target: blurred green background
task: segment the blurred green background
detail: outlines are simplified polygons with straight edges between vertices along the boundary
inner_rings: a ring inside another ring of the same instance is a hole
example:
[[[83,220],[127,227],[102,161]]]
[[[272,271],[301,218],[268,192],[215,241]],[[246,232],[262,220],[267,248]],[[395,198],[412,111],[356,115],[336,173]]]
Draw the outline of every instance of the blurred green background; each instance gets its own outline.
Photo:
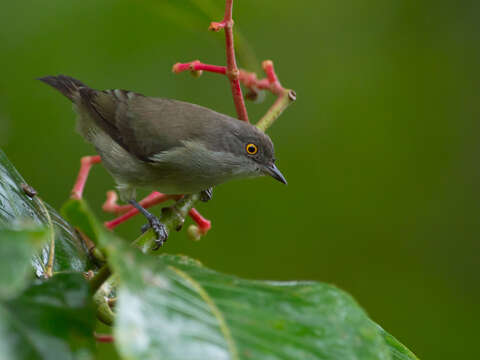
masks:
[[[210,267],[244,277],[275,279],[313,279],[336,284],[353,295],[373,318],[423,359],[474,358],[477,353],[480,289],[478,278],[480,259],[479,223],[480,209],[478,156],[480,71],[478,1],[416,1],[410,0],[270,1],[242,0],[235,3],[234,16],[238,29],[248,39],[259,60],[271,58],[284,85],[297,90],[298,102],[289,108],[269,132],[276,145],[278,164],[290,183],[286,187],[268,178],[229,183],[216,188],[213,201],[198,207],[213,223],[213,230],[198,243],[191,242],[184,232],[172,235],[164,251],[191,255]],[[95,153],[74,131],[74,116],[69,101],[34,78],[59,73],[71,75],[96,88],[124,88],[155,96],[175,98],[207,106],[230,115],[235,114],[227,79],[210,73],[196,80],[187,74],[173,75],[170,70],[174,62],[198,59],[215,64],[224,64],[223,34],[208,33],[209,21],[222,19],[224,0],[141,1],[129,0],[52,0],[48,1],[0,2],[0,145],[27,180],[37,189],[42,197],[57,208],[68,198],[82,156]],[[84,194],[102,219],[110,219],[99,210],[113,181],[102,167],[96,167]],[[139,218],[117,229],[126,238],[134,239],[143,221]],[[247,104],[252,121],[259,118],[274,99],[269,95],[263,104]]]

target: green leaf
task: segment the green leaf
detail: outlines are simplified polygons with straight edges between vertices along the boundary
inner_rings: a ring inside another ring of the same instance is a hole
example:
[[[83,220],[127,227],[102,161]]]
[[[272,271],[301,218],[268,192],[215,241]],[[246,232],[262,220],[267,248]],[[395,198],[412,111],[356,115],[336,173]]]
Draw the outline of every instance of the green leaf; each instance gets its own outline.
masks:
[[[213,271],[186,257],[166,255],[156,259],[127,249],[114,263],[122,285],[119,289],[115,331],[119,351],[124,357],[134,359],[152,359],[158,357],[168,359],[281,359],[394,359],[392,350],[384,339],[384,335],[350,296],[333,286],[312,282],[271,282],[246,280]]]
[[[62,215],[74,226],[79,229],[89,237],[98,248],[102,249],[103,252],[108,253],[109,249],[113,244],[112,240],[116,236],[107,230],[92,213],[86,201],[82,199],[69,199],[63,206],[61,210]]]
[[[19,227],[26,223],[41,224],[52,230],[55,244],[54,249],[54,263],[53,272],[70,271],[84,271],[92,267],[89,263],[86,250],[80,238],[72,227],[53,209],[38,196],[29,196],[23,189],[26,182],[10,162],[4,153],[0,149],[0,229],[5,228]],[[38,277],[43,277],[52,244],[48,243],[33,258],[33,266]]]
[[[31,260],[37,249],[46,242],[49,232],[44,229],[17,231],[19,230],[0,229],[0,299],[10,298],[14,296],[26,286],[31,278]]]
[[[418,360],[418,358],[408,349],[396,339],[388,333],[378,325],[377,326],[379,330],[383,336],[387,344],[390,348],[390,351],[392,355],[392,360]]]
[[[147,256],[126,248],[117,260],[112,254],[121,285],[118,294],[118,303],[116,308],[115,335],[120,354],[129,359],[242,359],[370,359],[392,359],[391,352],[380,330],[350,296],[333,286],[314,282],[274,282],[246,280],[212,271],[192,260],[184,257],[167,255],[157,258]]]
[[[169,255],[157,256],[144,254],[107,232],[88,210],[88,206],[82,201],[70,201],[63,210],[76,225],[85,227],[97,241],[108,249],[109,263],[120,285],[116,291],[118,298],[114,325],[115,343],[121,357],[131,359],[193,360],[198,359],[263,359],[267,360],[288,359],[323,359],[328,360],[369,359],[415,360],[415,356],[371,320],[349,295],[333,286],[314,282],[274,282],[246,280],[213,271],[204,267],[200,263],[186,257]]]
[[[95,345],[93,335],[95,324],[95,316],[88,285],[81,275],[73,274],[59,274],[46,281],[38,281],[15,299],[0,302],[0,359],[92,359],[92,353]]]

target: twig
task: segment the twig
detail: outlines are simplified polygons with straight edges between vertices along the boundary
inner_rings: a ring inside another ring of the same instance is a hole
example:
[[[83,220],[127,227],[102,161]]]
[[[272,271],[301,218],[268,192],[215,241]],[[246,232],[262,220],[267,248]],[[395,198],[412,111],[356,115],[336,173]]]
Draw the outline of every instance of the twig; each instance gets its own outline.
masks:
[[[196,237],[195,236],[195,240],[199,240],[199,236],[204,235],[210,230],[211,226],[211,221],[207,219],[204,218],[195,208],[191,208],[188,213],[189,215],[197,225],[196,229],[198,229],[198,238]]]
[[[111,271],[108,265],[103,265],[100,269],[95,276],[92,277],[90,281],[90,287],[92,291],[93,292],[97,291],[102,285],[105,281],[111,275]]]
[[[128,217],[130,217],[140,212],[131,205],[118,205],[118,197],[115,191],[112,190],[107,192],[106,199],[102,207],[103,211],[113,213],[119,215],[132,212],[132,214]],[[167,201],[171,199],[178,199],[182,197],[178,195],[168,195],[154,191],[139,202],[140,205],[145,208],[148,208],[153,206]],[[112,226],[106,224],[107,228],[111,229],[118,225],[117,223]],[[131,211],[135,209],[137,211]]]
[[[233,27],[234,23],[232,16],[233,8],[233,0],[226,0],[224,19],[220,23],[212,22],[210,25],[209,29],[213,31],[218,31],[223,28],[225,32],[226,47],[227,70],[226,74],[230,81],[233,98],[237,113],[239,119],[248,122],[248,116],[243,96],[240,85],[239,76],[239,72],[236,61],[234,45]]]
[[[200,198],[200,194],[193,194],[191,195],[187,195],[178,200],[173,206],[164,209],[164,212],[162,218],[162,223],[170,229],[177,229],[182,226],[185,218],[193,206]],[[147,232],[135,240],[132,245],[140,248],[143,253],[151,253],[155,247],[155,238],[152,232]]]
[[[117,201],[118,197],[115,191],[109,191],[107,194],[107,198],[103,206],[103,210],[107,212],[112,212],[118,214],[124,214],[114,219],[105,223],[105,225],[108,229],[112,229],[139,213],[140,212],[131,205],[118,205]],[[188,213],[188,214],[196,224],[193,229],[191,226],[188,231],[188,235],[195,240],[199,240],[201,236],[205,235],[211,228],[211,222],[203,217],[195,208],[191,208]],[[142,200],[139,203],[146,209],[171,199],[179,200],[183,197],[179,195],[167,195],[154,191]]]
[[[201,75],[201,72],[204,71],[226,75],[226,67],[224,66],[212,65],[203,63],[198,60],[186,63],[175,63],[172,69],[172,72],[177,73],[188,71],[197,72],[197,75]],[[240,69],[240,74],[242,71]]]
[[[98,342],[106,343],[110,343],[114,342],[114,338],[113,335],[109,334],[100,334],[94,333],[95,340]]]
[[[262,79],[258,79],[255,73],[239,69],[239,80],[244,86],[250,90],[251,94],[258,95],[258,90],[266,90],[277,96],[277,99],[267,112],[258,122],[256,126],[263,131],[266,131],[288,106],[296,100],[296,95],[294,91],[289,89],[285,89],[281,84],[275,72],[272,60],[265,60],[262,64],[266,77]],[[173,67],[172,71],[178,73],[186,71],[190,71],[200,75],[202,71],[217,73],[227,75],[227,67],[201,63],[198,59],[188,63],[176,63]]]
[[[41,209],[47,220],[48,226],[49,228],[50,240],[48,258],[47,263],[45,267],[45,271],[44,275],[47,279],[53,277],[53,271],[55,255],[55,229],[49,212],[47,208],[39,196],[34,197],[37,201]]]
[[[100,156],[96,155],[94,156],[85,156],[81,158],[81,167],[78,174],[77,179],[71,193],[71,198],[77,199],[81,199],[83,194],[83,190],[89,174],[92,165],[102,162]]]
[[[249,122],[248,115],[244,99],[239,80],[240,72],[237,66],[235,54],[233,28],[234,22],[232,17],[233,7],[233,0],[226,0],[224,19],[220,22],[212,22],[208,30],[217,31],[224,29],[225,33],[226,55],[226,59],[227,63],[226,67],[202,64],[198,61],[195,62],[200,63],[198,68],[193,74],[200,75],[202,70],[203,70],[225,74],[228,78],[230,82],[232,94],[237,114],[238,119]],[[175,64],[173,70],[175,72],[187,71],[189,64],[186,69],[175,71],[177,65],[182,68],[181,64]]]
[[[296,95],[294,91],[288,89],[284,89],[281,94],[267,112],[261,119],[257,122],[256,127],[265,132],[282,113],[288,106],[296,100]]]
[[[83,242],[89,254],[97,265],[101,265],[105,263],[106,261],[105,255],[103,254],[101,250],[99,250],[91,239],[85,234],[80,230],[77,227],[75,230],[80,238]]]

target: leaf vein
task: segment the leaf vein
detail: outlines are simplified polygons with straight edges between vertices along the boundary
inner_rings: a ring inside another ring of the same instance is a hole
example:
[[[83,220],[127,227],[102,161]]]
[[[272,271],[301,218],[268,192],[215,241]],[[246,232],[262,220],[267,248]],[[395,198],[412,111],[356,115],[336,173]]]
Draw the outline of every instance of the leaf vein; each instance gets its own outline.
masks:
[[[223,315],[218,308],[213,300],[203,287],[198,282],[183,271],[170,265],[168,267],[178,275],[186,281],[197,291],[200,296],[206,303],[218,321],[220,329],[227,343],[228,348],[233,360],[239,360],[238,353],[237,349],[232,337],[230,330],[227,325],[225,319]]]

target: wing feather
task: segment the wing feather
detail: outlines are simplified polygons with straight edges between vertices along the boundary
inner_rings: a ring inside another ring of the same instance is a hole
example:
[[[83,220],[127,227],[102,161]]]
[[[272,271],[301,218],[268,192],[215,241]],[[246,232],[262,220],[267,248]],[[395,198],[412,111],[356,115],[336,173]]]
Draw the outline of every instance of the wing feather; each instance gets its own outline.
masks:
[[[83,105],[87,108],[97,124],[121,146],[130,153],[142,160],[148,162],[155,162],[153,156],[180,146],[185,141],[198,141],[207,146],[212,143],[218,143],[217,137],[227,128],[235,128],[238,121],[227,116],[197,105],[169,99],[145,97],[143,95],[123,90],[114,90],[98,91],[88,88],[81,88],[80,92]]]

